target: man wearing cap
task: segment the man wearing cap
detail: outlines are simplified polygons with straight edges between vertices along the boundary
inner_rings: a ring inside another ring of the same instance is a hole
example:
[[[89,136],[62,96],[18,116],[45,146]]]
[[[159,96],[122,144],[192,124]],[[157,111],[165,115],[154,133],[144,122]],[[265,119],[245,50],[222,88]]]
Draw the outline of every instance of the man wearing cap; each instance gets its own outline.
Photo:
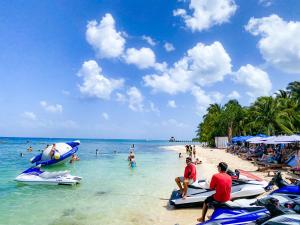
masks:
[[[189,185],[195,182],[196,180],[196,166],[192,163],[192,159],[191,157],[187,157],[186,159],[186,163],[187,165],[185,168],[184,175],[183,177],[179,177],[175,178],[175,182],[176,182],[179,188],[181,193],[182,193],[182,198],[186,198],[187,194],[188,185]],[[182,186],[181,182],[182,184],[183,182],[183,188]]]
[[[225,162],[221,162],[217,165],[219,173],[213,175],[213,176],[210,183],[210,189],[214,190],[217,192],[216,193],[206,198],[203,205],[202,213],[202,217],[197,219],[200,222],[204,222],[208,207],[209,203],[213,202],[214,201],[218,202],[223,203],[230,200],[230,196],[232,183],[232,178],[226,173],[228,166]]]

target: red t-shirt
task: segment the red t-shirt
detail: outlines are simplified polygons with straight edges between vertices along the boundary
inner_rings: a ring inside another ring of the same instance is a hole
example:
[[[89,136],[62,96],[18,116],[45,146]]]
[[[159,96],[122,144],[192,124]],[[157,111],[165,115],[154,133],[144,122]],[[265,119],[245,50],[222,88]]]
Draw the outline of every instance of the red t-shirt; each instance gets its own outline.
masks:
[[[216,192],[213,196],[216,201],[221,202],[225,202],[230,200],[230,194],[231,192],[232,180],[231,178],[227,173],[221,172],[220,173],[213,175],[210,185],[210,189],[215,189],[216,191]]]
[[[185,179],[193,179],[194,183],[196,180],[196,166],[192,163],[191,163],[185,167],[184,176]]]

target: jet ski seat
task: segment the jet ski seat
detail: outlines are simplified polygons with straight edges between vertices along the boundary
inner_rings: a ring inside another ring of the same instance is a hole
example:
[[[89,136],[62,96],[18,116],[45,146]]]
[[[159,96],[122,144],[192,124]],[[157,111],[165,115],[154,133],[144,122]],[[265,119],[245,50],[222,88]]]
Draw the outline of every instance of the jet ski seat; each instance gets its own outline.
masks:
[[[240,210],[255,211],[261,209],[265,208],[262,206],[256,206],[258,207],[252,206],[246,207],[235,202],[231,201],[229,201],[222,203],[214,201],[211,203],[214,208],[223,208],[235,210]]]
[[[65,176],[71,173],[68,171],[59,171],[57,172],[44,172],[39,175],[40,177],[45,178],[47,179],[56,177],[61,176]]]
[[[196,180],[193,184],[188,185],[188,188],[199,189],[203,189],[210,190],[208,184],[206,184],[206,180],[204,179],[200,180]]]

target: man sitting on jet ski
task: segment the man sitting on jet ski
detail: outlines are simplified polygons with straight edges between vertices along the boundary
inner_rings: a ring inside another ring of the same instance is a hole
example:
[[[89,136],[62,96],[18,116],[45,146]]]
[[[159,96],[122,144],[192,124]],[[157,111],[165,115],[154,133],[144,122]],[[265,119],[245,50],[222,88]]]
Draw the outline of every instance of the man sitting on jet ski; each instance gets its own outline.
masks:
[[[230,200],[230,196],[232,184],[232,177],[226,173],[228,166],[225,162],[221,162],[217,165],[219,173],[213,175],[210,184],[210,189],[215,190],[216,190],[216,193],[206,198],[203,205],[202,213],[202,217],[197,219],[197,221],[201,222],[205,222],[205,217],[208,209],[208,205],[213,202],[217,202],[222,203],[226,202]]]
[[[188,186],[189,185],[193,184],[196,180],[196,174],[197,176],[196,167],[193,162],[192,164],[192,158],[187,156],[186,161],[187,166],[185,167],[184,176],[182,177],[176,177],[175,180],[182,194],[182,198],[186,199]],[[182,186],[181,182],[182,184],[183,182],[183,188]]]

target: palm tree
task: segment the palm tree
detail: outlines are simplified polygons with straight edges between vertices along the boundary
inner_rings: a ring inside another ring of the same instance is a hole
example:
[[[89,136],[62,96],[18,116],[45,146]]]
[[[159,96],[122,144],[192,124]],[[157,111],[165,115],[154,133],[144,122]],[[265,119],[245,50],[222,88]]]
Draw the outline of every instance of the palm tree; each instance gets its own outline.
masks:
[[[251,123],[250,121],[250,125],[255,127],[258,128],[259,133],[260,132],[267,133],[268,135],[272,135],[276,133],[277,127],[278,127],[276,119],[277,113],[277,109],[276,104],[277,104],[276,100],[271,97],[259,97],[250,108],[250,113],[252,113],[252,117],[253,119]]]
[[[290,92],[288,91],[283,90],[279,90],[275,93],[277,99],[278,98],[284,98],[285,99],[290,98]]]
[[[221,120],[227,130],[227,134],[230,142],[232,136],[237,134],[239,129],[239,123],[242,118],[242,108],[240,104],[239,104],[237,100],[230,100],[224,105],[224,109],[221,116]]]
[[[300,97],[300,83],[299,81],[295,81],[290,83],[289,83],[287,87],[287,90],[290,91],[291,96],[297,99],[299,99]]]

